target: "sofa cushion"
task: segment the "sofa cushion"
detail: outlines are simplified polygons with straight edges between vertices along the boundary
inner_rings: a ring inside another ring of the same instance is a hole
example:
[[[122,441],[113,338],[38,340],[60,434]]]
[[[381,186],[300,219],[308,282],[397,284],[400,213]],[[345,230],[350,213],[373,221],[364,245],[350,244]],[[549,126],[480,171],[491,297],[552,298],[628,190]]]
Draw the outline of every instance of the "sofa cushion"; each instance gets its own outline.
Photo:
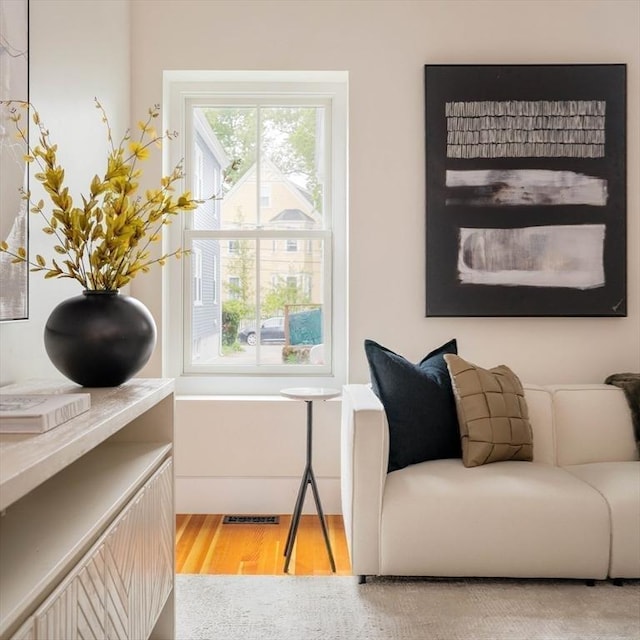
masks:
[[[625,578],[636,579],[640,578],[640,462],[628,461],[626,462],[603,462],[569,466],[565,467],[568,472],[592,486],[603,496],[608,504],[611,522],[611,541],[610,564],[608,574],[610,578]]]
[[[422,461],[443,458],[460,457],[461,452],[455,403],[448,370],[443,358],[443,354],[453,354],[457,352],[457,342],[453,339],[431,352],[416,364],[371,340],[365,340],[364,347],[370,370],[372,387],[384,407],[389,427],[389,452],[388,473]]]
[[[509,461],[466,469],[460,460],[437,460],[414,465],[387,476],[382,500],[380,560],[380,573],[388,575],[513,577],[520,578],[606,578],[609,562],[610,523],[607,503],[595,489],[561,468],[533,462]]]
[[[601,384],[569,384],[567,385],[554,385],[547,387],[553,395],[554,423],[556,436],[557,464],[561,465],[584,464],[592,462],[623,461],[639,460],[634,436],[631,412],[622,389],[611,385]]]
[[[531,461],[533,452],[532,432],[528,417],[528,411],[523,388],[519,378],[507,366],[503,365],[487,370],[471,363],[453,354],[443,356],[450,372],[453,387],[462,443],[462,459],[466,468],[494,462],[509,460]]]

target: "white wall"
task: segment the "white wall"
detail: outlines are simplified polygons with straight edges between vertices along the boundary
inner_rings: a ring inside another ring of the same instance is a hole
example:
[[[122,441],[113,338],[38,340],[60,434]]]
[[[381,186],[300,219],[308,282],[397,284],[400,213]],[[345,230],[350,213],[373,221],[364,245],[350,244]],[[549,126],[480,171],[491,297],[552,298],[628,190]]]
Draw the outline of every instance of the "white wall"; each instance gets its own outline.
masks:
[[[368,371],[362,344],[368,336],[416,360],[450,337],[457,337],[461,354],[481,365],[509,364],[523,378],[532,382],[602,381],[611,372],[640,369],[640,135],[638,114],[640,110],[640,5],[637,1],[595,0],[462,0],[424,1],[238,0],[163,2],[139,0],[133,3],[133,105],[136,112],[161,97],[162,69],[271,69],[348,70],[350,82],[349,188],[350,192],[350,380],[367,381]],[[628,63],[628,318],[425,318],[424,263],[425,175],[423,65],[427,63]],[[142,295],[154,298],[153,292],[137,289]]]
[[[528,382],[600,382],[611,372],[640,370],[640,40],[640,4],[635,0],[443,0],[419,1],[303,0],[136,0],[131,3],[131,112],[134,116],[162,98],[162,71],[166,69],[253,69],[348,70],[350,79],[350,125],[349,170],[350,210],[349,377],[354,383],[369,380],[362,342],[370,337],[414,360],[453,336],[457,338],[461,354],[483,367],[505,362]],[[429,63],[627,63],[628,69],[628,318],[425,318],[424,267],[425,194],[423,65]],[[304,417],[298,404],[274,398],[266,408],[263,401],[249,400],[194,402],[182,398],[177,407],[178,510],[193,498],[188,510],[221,511],[290,511],[293,500],[290,493],[303,464]],[[107,39],[122,37],[122,6],[114,15],[104,7],[119,3],[33,0],[36,23],[33,80],[49,89],[62,76],[78,74],[83,83],[65,87],[76,99],[89,100],[103,82],[120,98],[124,92],[114,75],[126,46],[108,49]],[[2,361],[2,381],[40,375],[48,366],[42,354],[41,326],[55,296],[48,281],[46,299],[38,285],[33,319],[19,326],[2,326],[2,349],[11,348],[8,364]],[[317,464],[326,511],[337,510],[337,417],[328,412],[327,428],[317,427]],[[149,306],[162,328],[162,274],[157,271],[134,281],[131,291]],[[145,374],[162,374],[162,351],[158,348]],[[264,428],[274,435],[272,443],[265,442]],[[72,141],[76,122],[64,134]],[[64,24],[67,11],[75,15],[70,24]],[[213,452],[207,465],[202,457],[206,451]]]
[[[137,112],[161,96],[163,69],[249,69],[348,70],[350,86],[350,125],[349,168],[350,212],[349,377],[354,383],[369,380],[362,340],[372,338],[416,361],[450,337],[457,337],[461,354],[481,365],[509,364],[523,379],[537,383],[599,381],[615,371],[640,370],[640,281],[639,144],[640,5],[636,2],[556,0],[511,1],[335,1],[191,1],[155,3],[151,0],[139,0],[132,4],[134,30],[138,37],[133,46],[133,106]],[[425,318],[424,267],[425,186],[423,65],[427,63],[559,63],[624,63],[628,64],[629,292],[628,318]],[[303,452],[303,413],[287,418],[276,404],[239,400],[231,404],[211,400],[194,404],[184,398],[178,402],[176,468],[178,476],[178,509],[211,511],[288,511],[292,506],[295,468],[283,460],[297,460],[301,471]],[[337,481],[338,439],[334,428],[317,429],[319,479],[327,512],[339,508]],[[157,294],[160,278],[133,283],[137,295],[159,305]],[[264,441],[265,428],[274,437],[270,445]]]

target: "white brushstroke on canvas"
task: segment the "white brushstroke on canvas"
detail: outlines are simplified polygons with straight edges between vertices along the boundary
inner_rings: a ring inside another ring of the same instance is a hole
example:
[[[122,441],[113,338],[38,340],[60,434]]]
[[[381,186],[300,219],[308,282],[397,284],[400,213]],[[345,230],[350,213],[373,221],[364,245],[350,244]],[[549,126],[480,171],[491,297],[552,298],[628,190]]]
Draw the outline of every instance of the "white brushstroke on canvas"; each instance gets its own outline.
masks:
[[[468,189],[467,193],[454,193],[446,198],[446,205],[463,204],[471,206],[529,206],[578,205],[605,206],[607,202],[607,180],[576,172],[533,169],[517,170],[495,170],[446,171],[446,186],[453,189],[458,188]]]
[[[460,283],[511,286],[554,287],[568,287],[582,290],[604,286],[605,282],[603,254],[604,250],[605,224],[585,224],[581,225],[558,225],[509,229],[492,229],[460,228],[459,233],[458,262],[458,274]]]

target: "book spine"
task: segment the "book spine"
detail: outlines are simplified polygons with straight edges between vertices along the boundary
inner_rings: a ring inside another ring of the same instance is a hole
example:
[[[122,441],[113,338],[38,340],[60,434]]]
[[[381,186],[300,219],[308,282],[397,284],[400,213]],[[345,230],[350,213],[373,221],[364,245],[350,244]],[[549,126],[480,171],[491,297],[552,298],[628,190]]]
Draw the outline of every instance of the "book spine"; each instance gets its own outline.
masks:
[[[67,421],[89,409],[90,405],[86,398],[82,397],[69,404],[58,408],[44,416],[44,430],[50,429]]]

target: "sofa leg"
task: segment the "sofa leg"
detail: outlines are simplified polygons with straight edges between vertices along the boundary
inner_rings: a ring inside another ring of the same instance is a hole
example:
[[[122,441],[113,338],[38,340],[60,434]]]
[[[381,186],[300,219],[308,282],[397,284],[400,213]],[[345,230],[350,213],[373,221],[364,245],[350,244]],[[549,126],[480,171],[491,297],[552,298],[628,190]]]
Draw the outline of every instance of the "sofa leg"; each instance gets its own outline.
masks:
[[[358,578],[358,584],[365,584],[366,582],[366,575],[359,575]]]
[[[614,578],[612,581],[614,586],[622,587],[624,584],[624,582],[622,578]]]
[[[595,579],[586,579],[585,582],[586,586],[590,587],[594,587],[596,582]]]

